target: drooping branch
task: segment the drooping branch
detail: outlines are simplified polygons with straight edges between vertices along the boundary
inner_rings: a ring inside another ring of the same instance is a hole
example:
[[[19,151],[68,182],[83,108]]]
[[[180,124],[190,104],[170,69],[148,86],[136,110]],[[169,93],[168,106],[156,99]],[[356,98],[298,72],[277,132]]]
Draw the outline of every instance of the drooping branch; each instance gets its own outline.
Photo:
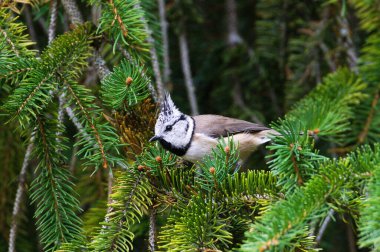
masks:
[[[74,99],[75,99],[77,104],[84,115],[86,120],[90,125],[91,129],[93,130],[96,141],[98,145],[98,147],[102,156],[103,164],[103,168],[109,168],[108,162],[106,157],[104,149],[102,140],[101,139],[98,131],[93,122],[93,121],[87,111],[84,107],[81,101],[74,91],[70,85],[66,81],[66,86],[68,90],[71,94]]]

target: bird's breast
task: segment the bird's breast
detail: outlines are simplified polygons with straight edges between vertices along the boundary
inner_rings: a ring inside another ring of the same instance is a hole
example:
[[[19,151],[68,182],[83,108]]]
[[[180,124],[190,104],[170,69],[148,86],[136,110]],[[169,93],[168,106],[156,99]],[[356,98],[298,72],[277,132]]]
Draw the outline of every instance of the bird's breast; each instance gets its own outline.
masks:
[[[212,149],[215,148],[218,143],[217,139],[208,136],[204,134],[198,133],[194,133],[191,144],[187,151],[183,157],[184,159],[194,163],[202,160],[204,156],[210,154]]]

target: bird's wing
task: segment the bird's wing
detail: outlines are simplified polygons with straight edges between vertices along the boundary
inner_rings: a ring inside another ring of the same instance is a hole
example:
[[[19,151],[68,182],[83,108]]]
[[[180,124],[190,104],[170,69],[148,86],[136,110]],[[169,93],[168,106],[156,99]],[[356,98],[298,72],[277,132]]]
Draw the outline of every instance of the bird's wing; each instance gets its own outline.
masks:
[[[270,130],[270,128],[257,124],[237,119],[216,115],[200,115],[196,116],[192,116],[195,122],[195,129],[194,133],[202,133],[214,138],[223,137],[227,137],[228,135],[232,135],[245,132],[250,133],[259,132],[265,130]]]

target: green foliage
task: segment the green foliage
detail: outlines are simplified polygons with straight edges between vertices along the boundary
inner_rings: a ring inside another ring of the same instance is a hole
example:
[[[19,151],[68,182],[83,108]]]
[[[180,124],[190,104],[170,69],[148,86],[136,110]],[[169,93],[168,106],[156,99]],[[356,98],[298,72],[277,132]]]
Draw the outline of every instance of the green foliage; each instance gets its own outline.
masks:
[[[102,81],[102,91],[104,103],[110,107],[116,110],[122,110],[135,105],[147,98],[148,94],[149,95],[147,87],[150,81],[145,72],[144,67],[139,64],[140,63],[132,64],[124,59],[120,64],[120,65],[114,68],[113,73],[106,76]]]
[[[101,117],[102,111],[95,102],[95,98],[91,93],[91,91],[73,81],[67,80],[69,81],[64,81],[64,93],[67,100],[67,106],[73,105],[72,110],[73,113],[83,127],[77,134],[79,138],[77,145],[81,146],[77,154],[88,160],[83,164],[86,166],[95,166],[94,174],[101,165],[104,168],[110,168],[116,165],[122,166],[123,161],[118,154],[118,148],[120,145],[115,129],[106,121]]]
[[[232,235],[228,230],[229,227],[228,222],[229,222],[228,217],[221,217],[224,210],[222,206],[219,206],[213,202],[212,198],[199,196],[195,196],[185,205],[179,206],[179,211],[172,216],[174,217],[169,217],[168,224],[164,226],[159,239],[160,248],[171,251],[192,251],[212,249],[223,248],[227,248],[231,243]]]
[[[354,106],[360,103],[366,96],[363,92],[366,86],[361,80],[347,69],[342,68],[324,78],[323,83],[319,85],[303,99],[295,105],[294,109],[285,116],[287,120],[301,122],[302,126],[302,130],[309,130],[323,139],[339,143],[346,143],[345,134],[349,129],[349,120],[356,116],[353,114]]]
[[[39,162],[36,170],[37,174],[31,185],[31,195],[32,203],[36,203],[36,211],[34,216],[37,220],[36,224],[40,236],[40,240],[43,245],[45,251],[52,251],[58,248],[61,243],[82,239],[81,230],[82,221],[77,214],[80,210],[79,202],[74,190],[74,184],[70,181],[72,177],[64,164],[64,157],[61,152],[67,147],[64,144],[65,139],[56,136],[56,132],[59,130],[55,121],[38,116],[37,119],[37,129],[35,137],[35,146],[33,154]]]
[[[89,245],[91,251],[128,251],[132,250],[132,242],[135,235],[129,230],[133,224],[140,222],[141,218],[147,211],[152,202],[150,198],[151,186],[143,173],[137,171],[127,170],[116,174],[117,177],[109,205],[112,209],[112,211],[107,213],[106,217],[106,221],[102,222],[102,227]]]
[[[140,1],[136,0],[111,0],[107,2],[95,0],[91,0],[88,2],[98,4],[102,6],[102,15],[100,19],[100,24],[97,32],[108,33],[114,42],[114,53],[119,42],[124,45],[126,50],[135,58],[144,60],[148,59],[149,47],[150,46],[147,42],[146,22],[144,19],[144,12],[140,5]]]
[[[2,8],[0,10],[0,31],[1,35],[0,44],[1,59],[5,56],[29,57],[35,55],[35,51],[29,49],[30,46],[34,44],[29,38],[29,36],[25,32],[27,27],[18,21],[18,16],[13,17],[11,13],[8,9]]]
[[[33,28],[50,27],[44,20],[51,20],[48,4],[32,10],[25,8],[20,17],[6,8],[0,9],[0,108],[11,118],[6,126],[0,126],[0,144],[16,139],[10,148],[2,148],[1,156],[4,180],[0,203],[7,206],[5,213],[10,214],[12,206],[8,198],[15,195],[20,159],[13,151],[22,151],[20,140],[29,140],[33,131],[36,146],[28,166],[38,165],[30,188],[33,207],[25,210],[26,217],[34,215],[36,221],[21,222],[17,225],[23,234],[37,226],[38,239],[46,251],[145,251],[148,232],[150,249],[166,251],[219,251],[224,250],[259,251],[314,251],[325,245],[313,236],[323,230],[319,224],[333,208],[337,220],[348,218],[357,221],[359,246],[379,250],[379,177],[380,147],[368,145],[355,151],[362,144],[379,142],[379,56],[378,11],[379,1],[327,1],[308,3],[297,1],[236,1],[236,25],[226,15],[226,22],[221,21],[221,10],[229,10],[228,1],[166,1],[165,8],[170,25],[170,57],[173,82],[165,88],[173,89],[177,106],[183,108],[186,100],[182,95],[180,60],[176,40],[179,32],[187,31],[191,68],[203,112],[243,117],[262,122],[277,120],[272,125],[277,132],[268,145],[267,166],[256,157],[241,168],[237,149],[233,141],[220,142],[210,155],[196,165],[189,164],[156,144],[146,143],[153,129],[155,104],[149,99],[152,80],[157,79],[150,70],[149,51],[155,49],[161,54],[161,41],[156,2],[143,0],[88,0],[90,4],[100,6],[102,10],[95,40],[89,24],[73,26],[47,46],[44,32],[33,34]],[[85,11],[83,2],[73,1],[63,8],[58,8],[57,34],[67,30],[67,20],[61,17],[71,17],[76,2]],[[94,72],[112,65],[114,70],[99,82]],[[31,49],[32,43],[27,34],[26,26],[18,20],[24,20],[38,48],[46,48],[40,53]],[[20,125],[24,128],[20,137],[12,138],[10,131]],[[38,243],[19,238],[28,250]],[[6,249],[7,235],[1,235],[0,249]],[[90,180],[89,171],[77,172],[84,167],[95,168]],[[41,23],[31,22],[27,14],[41,18]],[[235,44],[220,38],[235,36]],[[1,220],[8,223],[11,218],[2,214]],[[358,17],[363,30],[358,32]],[[78,151],[70,149],[71,144],[78,147]],[[81,186],[75,187],[73,182],[78,180]],[[80,160],[75,163],[75,151]],[[68,170],[69,156],[73,156]],[[0,231],[8,232],[8,225]],[[250,170],[258,167],[265,170]],[[20,3],[12,7],[24,6]]]
[[[273,154],[268,155],[270,167],[274,175],[278,176],[278,184],[282,189],[284,192],[293,191],[296,187],[301,185],[315,174],[317,170],[316,166],[317,162],[325,159],[325,157],[318,154],[318,153],[314,148],[314,142],[302,126],[300,122],[294,121],[280,121],[281,124],[274,125],[276,129],[281,135],[273,139],[273,143],[267,148],[273,152]]]
[[[342,187],[352,174],[352,168],[346,160],[341,160],[335,162],[331,161],[321,164],[319,168],[319,173],[315,175],[306,183],[304,187],[298,189],[286,199],[278,202],[261,218],[257,221],[246,235],[246,239],[240,251],[262,251],[276,247],[279,251],[290,250],[298,248],[303,249],[311,248],[309,244],[306,247],[298,242],[305,232],[306,221],[314,215],[318,213],[323,206],[326,198],[330,195],[335,193]]]
[[[380,168],[378,164],[373,170],[370,181],[368,183],[366,193],[366,198],[362,200],[361,215],[359,222],[360,237],[359,243],[361,247],[372,247],[373,251],[376,251],[380,249],[380,211],[379,207],[380,197]]]
[[[2,109],[12,116],[12,119],[17,118],[21,126],[25,128],[33,120],[37,117],[52,99],[52,94],[58,87],[58,83],[70,79],[77,79],[84,66],[86,66],[90,51],[89,44],[89,38],[90,34],[87,26],[80,26],[73,31],[60,36],[42,53],[41,58],[37,66],[28,72],[27,76],[8,98],[6,102],[2,105]]]
[[[239,155],[233,142],[230,138],[227,144],[222,138],[218,144],[216,148],[212,150],[212,156],[206,156],[200,165],[200,167],[196,182],[204,189],[208,191],[211,191],[218,188],[222,182],[226,179],[229,174],[232,174],[238,171],[239,165],[238,166]]]

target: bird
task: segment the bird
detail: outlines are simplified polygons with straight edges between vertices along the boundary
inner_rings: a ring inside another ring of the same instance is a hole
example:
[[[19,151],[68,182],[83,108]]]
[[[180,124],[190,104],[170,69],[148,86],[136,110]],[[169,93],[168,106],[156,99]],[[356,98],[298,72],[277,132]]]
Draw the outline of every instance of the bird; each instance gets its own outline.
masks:
[[[163,100],[161,104],[161,108],[155,124],[154,135],[149,141],[159,141],[163,148],[171,152],[187,161],[194,163],[201,161],[207,155],[212,154],[212,149],[216,147],[219,139],[224,138],[226,140],[231,137],[239,153],[240,162],[244,162],[259,146],[270,141],[272,135],[279,135],[278,132],[268,127],[258,124],[238,119],[218,115],[208,114],[192,116],[182,113],[175,105],[169,93],[165,93]]]

